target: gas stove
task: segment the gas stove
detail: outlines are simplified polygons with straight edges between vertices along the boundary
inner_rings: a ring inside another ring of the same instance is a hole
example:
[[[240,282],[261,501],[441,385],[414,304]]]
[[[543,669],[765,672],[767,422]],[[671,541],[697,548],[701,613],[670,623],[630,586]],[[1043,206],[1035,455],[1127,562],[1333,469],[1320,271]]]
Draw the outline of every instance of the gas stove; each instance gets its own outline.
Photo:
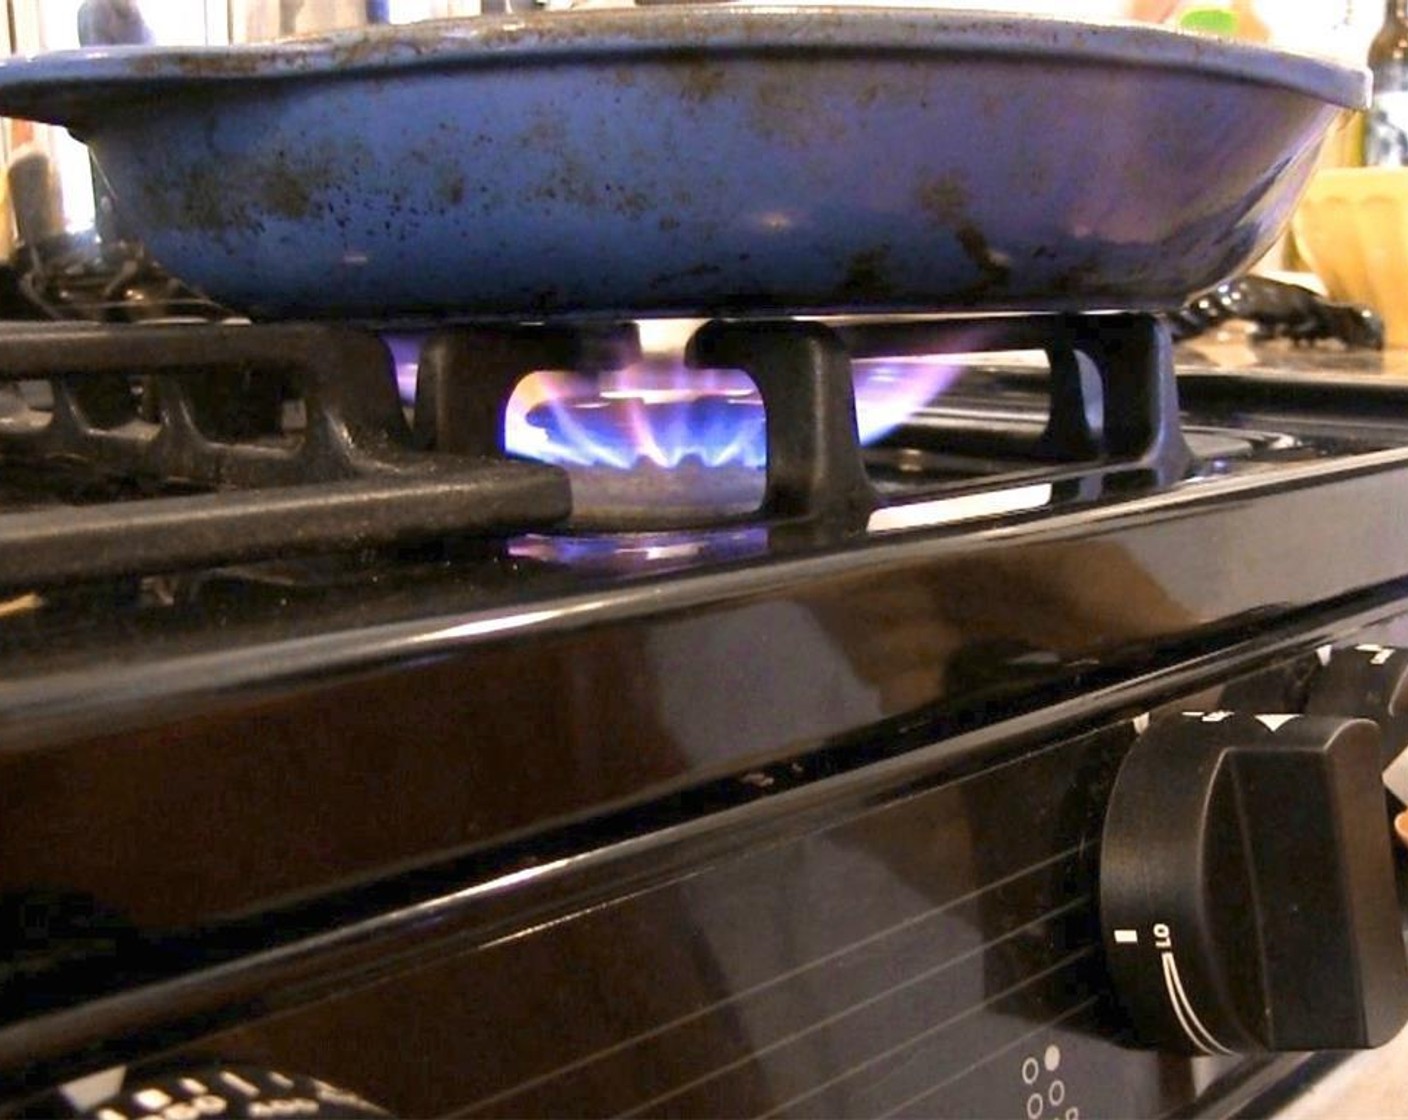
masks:
[[[1155,316],[1114,315],[708,321],[660,350],[657,324],[468,324],[397,333],[319,324],[15,322],[0,328],[0,851],[0,1096],[9,1114],[150,1115],[784,1115],[1076,1117],[1272,1112],[1335,1064],[1338,1050],[1386,1042],[1408,1013],[1381,769],[1403,748],[1408,631],[1408,382],[1368,370],[1336,380],[1308,348],[1242,371],[1176,351]]]

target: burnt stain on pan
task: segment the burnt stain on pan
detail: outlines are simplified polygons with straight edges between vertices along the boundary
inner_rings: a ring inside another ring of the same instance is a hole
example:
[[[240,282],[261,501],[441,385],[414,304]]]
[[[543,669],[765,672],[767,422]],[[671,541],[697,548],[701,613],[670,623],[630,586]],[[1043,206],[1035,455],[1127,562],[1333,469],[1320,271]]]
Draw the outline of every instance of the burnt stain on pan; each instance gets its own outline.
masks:
[[[264,226],[257,209],[250,200],[232,198],[225,177],[209,166],[189,169],[175,182],[163,179],[153,179],[139,186],[148,220],[156,227],[199,232],[208,235],[217,243],[233,250],[232,236],[242,237],[249,233],[263,234]]]
[[[186,79],[264,78],[273,52],[256,50],[223,52],[219,54],[195,52],[148,53],[134,57],[130,65],[132,73],[139,77],[165,78],[174,75]]]
[[[1065,297],[1080,296],[1099,288],[1102,271],[1097,254],[1090,254],[1083,260],[1061,271],[1048,282],[1047,288],[1054,296]]]
[[[858,108],[865,110],[871,109],[884,93],[881,83],[872,82],[859,88],[855,94],[855,102]]]
[[[456,208],[464,203],[466,195],[466,181],[463,173],[451,171],[446,171],[442,176],[438,184],[438,191],[441,198],[447,207]]]
[[[957,174],[945,174],[921,182],[916,192],[915,200],[920,211],[942,228],[952,228],[968,221],[968,209],[970,202],[970,194],[966,182]]]
[[[969,299],[1007,291],[1011,285],[1012,267],[1010,259],[992,248],[981,228],[972,218],[969,210],[971,198],[967,184],[959,176],[950,174],[938,176],[922,182],[916,192],[915,201],[920,211],[936,226],[951,233],[965,256],[978,271],[978,278],[959,292],[962,298]]]
[[[266,218],[305,223],[332,209],[328,200],[349,181],[349,166],[355,166],[357,152],[349,153],[346,146],[314,145],[295,155],[285,148],[238,157],[223,154],[151,180],[143,188],[148,210],[158,223],[171,228],[220,232],[262,229]]]
[[[799,63],[793,59],[778,59],[766,70],[747,74],[749,86],[736,91],[739,99],[747,108],[749,126],[768,143],[808,151],[819,145],[843,145],[857,124],[857,108],[854,98],[846,102],[838,100],[838,90],[846,89],[846,80],[825,55]],[[873,100],[883,95],[877,83],[872,82],[867,87]]]
[[[685,103],[698,105],[707,102],[724,91],[727,85],[727,72],[723,66],[704,55],[675,60],[674,65],[680,96]]]
[[[521,147],[532,150],[561,150],[569,140],[568,126],[557,111],[549,108],[536,108],[531,113],[532,121],[519,136],[518,142]]]
[[[313,209],[313,196],[309,182],[305,178],[288,167],[286,163],[281,162],[270,167],[258,189],[270,213],[294,221],[302,221],[310,217]]]
[[[953,233],[964,253],[980,272],[979,292],[1004,291],[1011,284],[1011,262],[992,249],[981,230],[973,223],[967,222],[960,225]]]
[[[658,274],[647,281],[647,288],[653,291],[668,290],[680,281],[702,280],[720,276],[725,271],[719,264],[703,263],[688,269]]]
[[[849,258],[845,275],[835,294],[841,301],[847,303],[854,302],[881,301],[892,298],[897,294],[896,286],[889,274],[891,249],[890,245],[882,245],[873,249],[857,252]]]

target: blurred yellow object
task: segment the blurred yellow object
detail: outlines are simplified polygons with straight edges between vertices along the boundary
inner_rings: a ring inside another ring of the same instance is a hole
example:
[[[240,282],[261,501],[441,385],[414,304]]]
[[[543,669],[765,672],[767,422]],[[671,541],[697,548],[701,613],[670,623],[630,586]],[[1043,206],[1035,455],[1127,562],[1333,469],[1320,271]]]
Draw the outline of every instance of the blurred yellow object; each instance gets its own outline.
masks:
[[[1369,305],[1384,318],[1388,347],[1408,348],[1408,167],[1349,167],[1323,169],[1313,178],[1292,222],[1297,249],[1323,281],[1333,299]]]

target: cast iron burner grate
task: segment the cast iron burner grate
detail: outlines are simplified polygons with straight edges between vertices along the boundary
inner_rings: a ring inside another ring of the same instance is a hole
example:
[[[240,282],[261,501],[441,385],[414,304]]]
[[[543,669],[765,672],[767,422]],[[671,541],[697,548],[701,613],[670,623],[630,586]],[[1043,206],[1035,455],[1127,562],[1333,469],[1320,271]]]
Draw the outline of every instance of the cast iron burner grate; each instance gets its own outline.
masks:
[[[366,547],[454,534],[494,534],[557,523],[570,511],[569,485],[563,472],[545,465],[432,453],[416,449],[390,374],[388,353],[378,338],[363,331],[319,326],[9,324],[0,333],[0,458],[8,475],[15,466],[86,464],[111,477],[164,482],[210,491],[0,514],[0,584],[21,585],[242,561],[290,552]],[[282,378],[302,394],[301,432],[290,440],[278,431],[279,395],[267,389]],[[49,408],[35,408],[25,390],[47,380]]]
[[[85,464],[112,478],[155,481],[177,494],[0,514],[0,584],[19,585],[231,563],[301,552],[359,548],[460,535],[500,537],[565,526],[572,504],[567,473],[557,467],[507,458],[504,421],[513,390],[534,370],[594,368],[640,356],[635,326],[456,326],[434,331],[421,350],[413,430],[404,416],[384,343],[371,332],[337,326],[201,324],[113,325],[11,324],[0,331],[0,459],[7,474],[53,464]],[[1042,349],[1050,361],[1050,411],[1033,453],[1042,462],[1116,465],[1148,472],[1163,486],[1182,478],[1192,460],[1180,430],[1167,328],[1149,315],[1111,314],[827,325],[816,321],[708,322],[693,335],[684,358],[688,367],[736,369],[752,378],[764,405],[767,458],[764,497],[754,519],[805,523],[830,538],[863,531],[872,512],[889,503],[868,477],[857,425],[851,360]],[[294,436],[281,419],[292,398],[301,410]],[[32,403],[34,384],[47,382],[47,408]],[[628,511],[607,509],[605,515],[630,527]]]
[[[1042,350],[1049,361],[1049,409],[1042,432],[1024,454],[1038,464],[1110,464],[1152,472],[1158,485],[1169,485],[1184,475],[1192,459],[1180,430],[1171,345],[1165,326],[1150,315],[1115,314],[1094,316],[1024,316],[830,325],[815,321],[713,321],[700,328],[689,341],[684,360],[689,368],[739,370],[751,379],[762,399],[766,437],[766,477],[762,502],[752,515],[766,521],[800,519],[860,530],[877,508],[890,503],[869,477],[857,427],[852,361]],[[423,444],[460,452],[502,451],[505,413],[515,388],[535,370],[620,368],[640,359],[640,345],[630,324],[581,330],[553,326],[461,328],[437,333],[422,349],[415,410],[418,433]],[[675,501],[673,512],[629,505],[632,472],[588,467],[593,491],[612,493],[598,481],[602,475],[620,475],[621,503],[574,512],[575,524],[669,528],[703,523],[706,487]],[[641,488],[656,484],[660,469],[633,472]],[[728,468],[717,468],[719,491],[729,491]],[[715,506],[713,520],[726,520],[727,507]]]

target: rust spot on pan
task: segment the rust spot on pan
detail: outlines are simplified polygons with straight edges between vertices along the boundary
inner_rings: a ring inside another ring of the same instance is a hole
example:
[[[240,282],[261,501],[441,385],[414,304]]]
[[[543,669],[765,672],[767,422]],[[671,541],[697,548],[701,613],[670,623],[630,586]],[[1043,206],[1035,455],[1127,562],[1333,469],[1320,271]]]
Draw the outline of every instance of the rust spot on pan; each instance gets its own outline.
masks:
[[[775,63],[761,78],[751,73],[748,78],[755,83],[747,93],[750,125],[762,136],[773,142],[795,148],[810,148],[816,144],[842,144],[855,122],[853,111],[839,109],[834,98],[837,86],[836,76],[822,57],[803,65]]]
[[[970,221],[959,226],[954,232],[960,246],[968,258],[980,270],[980,278],[975,288],[982,292],[1001,291],[1009,286],[1011,278],[1011,262],[1005,256],[994,251],[990,246],[981,230]]]
[[[179,77],[193,79],[213,79],[251,77],[268,77],[270,52],[252,50],[203,53],[155,53],[136,55],[130,63],[132,74],[144,77],[163,77],[175,72]]]
[[[1086,259],[1063,270],[1050,280],[1048,287],[1053,294],[1062,297],[1079,296],[1098,288],[1102,271],[1097,257],[1091,254]]]
[[[312,213],[313,199],[310,181],[283,161],[268,168],[257,188],[268,211],[278,216],[294,221],[306,220]]]
[[[668,289],[677,285],[679,281],[686,281],[707,279],[722,274],[724,270],[719,264],[703,263],[688,269],[657,274],[647,282],[647,287],[653,290]]]
[[[466,194],[466,182],[463,173],[452,172],[443,176],[439,183],[439,193],[441,198],[447,206],[458,207],[464,202]]]
[[[203,230],[217,233],[261,228],[266,217],[304,222],[327,210],[332,196],[354,179],[358,153],[343,146],[313,145],[296,153],[283,150],[235,155],[224,153],[190,167],[151,178],[142,188],[150,212],[157,223],[175,228]]]
[[[702,57],[680,60],[676,65],[681,99],[687,103],[700,104],[708,101],[723,91],[727,83],[727,72],[722,65]]]
[[[916,192],[916,200],[919,210],[943,228],[955,228],[968,222],[968,210],[970,199],[968,187],[961,177],[947,173],[921,183]]]

